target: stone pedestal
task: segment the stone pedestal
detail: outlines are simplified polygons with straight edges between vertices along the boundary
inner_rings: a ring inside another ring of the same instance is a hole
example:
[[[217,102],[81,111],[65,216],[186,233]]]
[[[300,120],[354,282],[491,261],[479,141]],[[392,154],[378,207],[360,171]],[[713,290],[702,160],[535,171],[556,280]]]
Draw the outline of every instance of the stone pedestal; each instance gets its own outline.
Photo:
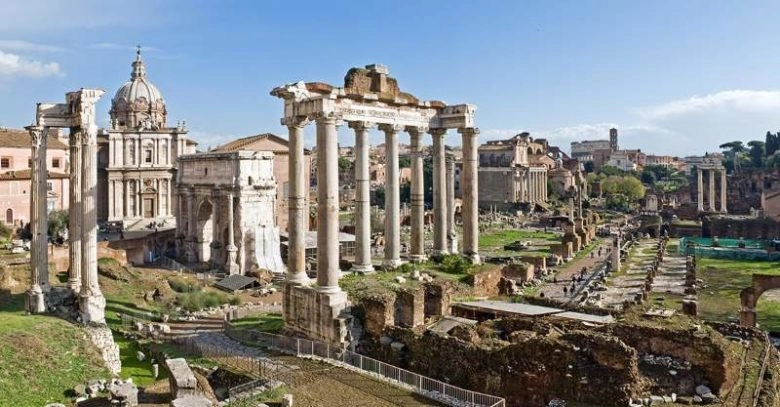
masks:
[[[33,314],[43,313],[46,311],[45,296],[40,286],[36,285],[28,290],[26,294],[25,307],[27,312]]]
[[[286,284],[284,290],[284,315],[285,327],[294,333],[301,334],[312,339],[334,344],[346,344],[347,328],[347,318],[341,315],[348,305],[347,293],[343,292],[328,293],[320,291],[313,287],[308,287]]]
[[[84,294],[84,290],[82,288],[82,292],[79,296],[79,311],[83,323],[90,323],[105,324],[105,311],[106,301],[102,293]]]

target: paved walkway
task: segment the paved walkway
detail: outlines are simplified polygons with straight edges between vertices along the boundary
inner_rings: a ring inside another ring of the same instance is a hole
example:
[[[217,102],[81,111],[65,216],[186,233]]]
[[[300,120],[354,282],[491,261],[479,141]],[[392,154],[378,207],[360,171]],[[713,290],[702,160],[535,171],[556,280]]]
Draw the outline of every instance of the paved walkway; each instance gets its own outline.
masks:
[[[537,296],[542,296],[560,301],[567,302],[572,299],[572,287],[574,287],[574,297],[578,294],[598,272],[608,258],[611,250],[611,239],[603,239],[600,244],[593,249],[593,258],[589,254],[576,259],[558,268],[554,275],[556,282],[549,281],[544,284],[541,289],[537,291]],[[575,278],[579,276],[584,266],[587,270],[580,282],[572,281],[573,276]],[[601,248],[601,256],[597,255]],[[564,287],[567,289],[564,294]]]

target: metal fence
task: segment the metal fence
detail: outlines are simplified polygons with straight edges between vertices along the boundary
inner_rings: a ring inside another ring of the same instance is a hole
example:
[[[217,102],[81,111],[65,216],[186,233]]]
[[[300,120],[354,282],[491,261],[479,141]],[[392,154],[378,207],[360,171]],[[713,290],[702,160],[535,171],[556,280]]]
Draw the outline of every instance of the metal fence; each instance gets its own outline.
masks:
[[[366,374],[378,379],[386,381],[427,397],[441,402],[451,406],[468,406],[505,407],[505,399],[495,396],[464,389],[388,364],[330,344],[303,339],[283,336],[250,330],[236,329],[226,322],[225,327],[225,333],[230,337],[237,340],[256,344],[300,357],[316,358],[337,366]]]

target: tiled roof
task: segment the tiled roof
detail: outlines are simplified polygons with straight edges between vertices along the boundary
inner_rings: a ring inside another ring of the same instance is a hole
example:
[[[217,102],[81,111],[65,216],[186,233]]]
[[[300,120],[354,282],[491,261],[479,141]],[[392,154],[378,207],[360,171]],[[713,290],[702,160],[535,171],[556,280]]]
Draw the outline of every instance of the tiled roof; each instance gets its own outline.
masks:
[[[270,133],[265,133],[257,135],[246,137],[231,141],[214,149],[215,152],[230,152],[244,149],[250,146],[251,144],[264,139],[268,139],[278,143],[285,147],[277,150],[272,150],[275,152],[288,152],[289,148],[289,144],[288,141],[280,137]]]
[[[12,170],[0,173],[0,180],[27,180],[31,179],[31,169],[26,169],[24,170]],[[70,176],[68,174],[56,172],[48,171],[48,179],[58,179],[67,178]]]
[[[0,148],[31,148],[31,138],[29,134],[26,130],[8,129],[0,128]],[[51,136],[47,138],[47,149],[67,150],[68,146],[65,144],[57,137]]]
[[[231,275],[215,283],[216,287],[232,292],[237,291],[254,285],[257,281],[255,278],[247,276],[241,275]]]

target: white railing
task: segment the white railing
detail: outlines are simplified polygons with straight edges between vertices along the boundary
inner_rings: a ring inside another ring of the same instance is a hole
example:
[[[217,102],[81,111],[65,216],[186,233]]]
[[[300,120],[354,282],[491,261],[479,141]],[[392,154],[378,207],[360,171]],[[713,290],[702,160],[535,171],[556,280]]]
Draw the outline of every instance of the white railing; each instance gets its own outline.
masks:
[[[416,393],[451,406],[464,406],[505,407],[506,403],[503,398],[460,388],[359,354],[354,352],[324,343],[298,338],[282,336],[258,331],[237,329],[226,323],[224,332],[230,337],[237,340],[259,345],[285,353],[292,354],[298,357],[315,358],[340,367],[356,371],[407,389]]]

